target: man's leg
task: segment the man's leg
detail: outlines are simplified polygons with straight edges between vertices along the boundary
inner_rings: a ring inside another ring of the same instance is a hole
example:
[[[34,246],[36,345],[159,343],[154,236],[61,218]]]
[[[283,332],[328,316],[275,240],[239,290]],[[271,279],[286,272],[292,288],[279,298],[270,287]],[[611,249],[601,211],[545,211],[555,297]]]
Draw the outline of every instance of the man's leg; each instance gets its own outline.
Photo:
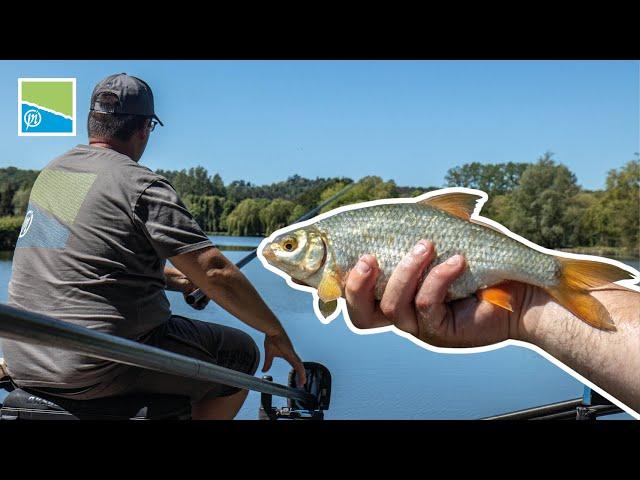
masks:
[[[249,335],[234,328],[173,315],[169,322],[158,329],[157,333],[143,343],[251,375],[257,370],[260,359],[260,352],[257,345]],[[190,396],[192,400],[192,419],[229,420],[234,419],[247,397],[248,391],[226,385],[195,380],[166,374],[149,370],[143,370],[133,383],[132,390],[136,393],[164,393]]]
[[[248,390],[241,390],[238,392],[229,396],[221,397],[209,394],[199,401],[192,405],[192,420],[230,420],[234,419],[247,398]]]

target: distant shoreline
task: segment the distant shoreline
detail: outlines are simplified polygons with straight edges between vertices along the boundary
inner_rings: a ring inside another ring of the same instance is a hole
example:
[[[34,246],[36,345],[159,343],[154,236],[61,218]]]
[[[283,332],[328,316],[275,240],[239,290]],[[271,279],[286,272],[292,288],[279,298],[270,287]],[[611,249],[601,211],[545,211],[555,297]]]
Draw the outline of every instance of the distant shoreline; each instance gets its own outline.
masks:
[[[617,259],[640,260],[640,252],[633,252],[632,250],[619,247],[603,247],[596,246],[592,247],[583,247],[563,248],[559,248],[556,250],[571,253],[611,257]]]
[[[230,234],[227,232],[208,232],[207,230],[206,235],[211,236],[222,236],[237,237],[258,238],[264,238],[264,235],[234,235]]]

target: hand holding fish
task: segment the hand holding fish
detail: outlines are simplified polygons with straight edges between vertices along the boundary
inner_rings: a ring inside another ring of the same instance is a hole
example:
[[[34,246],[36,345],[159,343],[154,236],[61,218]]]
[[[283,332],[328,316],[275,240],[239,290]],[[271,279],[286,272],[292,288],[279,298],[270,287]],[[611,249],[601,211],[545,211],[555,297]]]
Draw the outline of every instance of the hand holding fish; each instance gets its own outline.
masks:
[[[495,223],[473,215],[481,195],[475,190],[430,192],[414,199],[367,202],[325,213],[314,221],[284,229],[265,240],[260,249],[263,261],[297,283],[317,289],[317,313],[327,320],[339,312],[338,298],[345,298],[350,318],[355,326],[363,329],[393,325],[432,345],[440,347],[477,347],[514,339],[536,345],[589,379],[640,410],[640,293],[622,287],[614,282],[637,280],[637,273],[605,261],[557,254],[537,248]]]
[[[429,344],[441,347],[468,347],[488,345],[509,339],[525,341],[541,348],[634,409],[640,412],[640,336],[637,329],[640,324],[640,293],[612,284],[602,287],[591,292],[611,315],[617,326],[616,333],[591,328],[557,302],[541,288],[518,282],[507,282],[500,285],[511,297],[512,311],[472,297],[448,302],[446,296],[451,284],[462,275],[465,269],[465,259],[456,255],[430,271],[422,284],[418,284],[424,271],[436,254],[432,242],[422,240],[401,261],[391,275],[381,300],[375,300],[375,286],[379,271],[374,255],[363,255],[348,275],[345,290],[346,301],[352,323],[358,328],[365,329],[393,325]]]
[[[518,330],[519,312],[511,312],[488,302],[480,302],[473,297],[449,303],[445,302],[450,285],[465,271],[465,260],[461,255],[455,255],[431,270],[424,281],[418,285],[424,271],[437,255],[433,243],[421,239],[401,261],[391,275],[381,300],[375,301],[375,284],[380,271],[373,255],[364,255],[349,274],[345,290],[349,316],[354,326],[364,329],[392,325],[434,346],[447,347],[468,347],[492,344],[514,337]],[[504,287],[509,289],[514,299],[520,304],[527,286],[514,282]]]

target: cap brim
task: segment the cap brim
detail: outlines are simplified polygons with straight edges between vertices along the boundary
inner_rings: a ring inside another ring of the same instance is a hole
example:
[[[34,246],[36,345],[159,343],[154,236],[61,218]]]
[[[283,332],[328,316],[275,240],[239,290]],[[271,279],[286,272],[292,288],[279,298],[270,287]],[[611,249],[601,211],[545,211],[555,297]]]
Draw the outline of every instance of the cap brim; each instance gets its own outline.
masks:
[[[157,117],[154,113],[153,118],[158,121],[158,123],[162,126],[164,126],[163,122]]]

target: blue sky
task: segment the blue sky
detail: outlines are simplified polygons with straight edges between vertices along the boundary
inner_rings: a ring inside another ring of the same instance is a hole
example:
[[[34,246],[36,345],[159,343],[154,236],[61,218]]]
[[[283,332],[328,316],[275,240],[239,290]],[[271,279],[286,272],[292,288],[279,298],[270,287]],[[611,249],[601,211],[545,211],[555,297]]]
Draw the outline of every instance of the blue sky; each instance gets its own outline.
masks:
[[[180,169],[200,165],[220,174],[225,182],[241,178],[259,184],[281,180],[291,175],[360,177],[371,174],[398,181],[399,185],[441,186],[447,169],[467,162],[531,162],[548,150],[576,173],[579,183],[588,188],[603,188],[607,171],[622,166],[640,150],[639,99],[640,61],[199,61],[0,61],[0,165],[40,169],[56,156],[78,143],[86,143],[86,115],[89,97],[95,83],[111,73],[124,72],[144,78],[155,92],[157,113],[166,127],[157,127],[141,162],[153,169]],[[77,77],[78,136],[38,138],[17,136],[17,77]]]

